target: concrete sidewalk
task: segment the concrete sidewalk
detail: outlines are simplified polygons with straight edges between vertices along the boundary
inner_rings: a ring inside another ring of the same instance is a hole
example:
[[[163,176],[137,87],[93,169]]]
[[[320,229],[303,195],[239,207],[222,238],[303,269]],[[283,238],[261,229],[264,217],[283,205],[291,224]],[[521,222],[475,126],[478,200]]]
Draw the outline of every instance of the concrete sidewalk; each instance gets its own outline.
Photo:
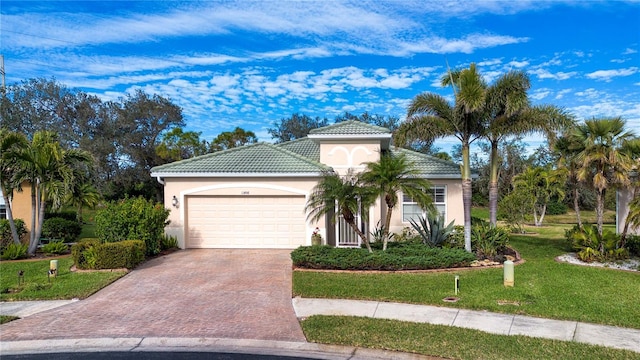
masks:
[[[453,326],[478,330],[501,335],[520,335],[566,341],[572,341],[640,352],[640,330],[570,321],[553,320],[519,315],[506,314],[442,307],[372,301],[294,298],[293,305],[297,315],[300,318],[318,315],[356,316]]]

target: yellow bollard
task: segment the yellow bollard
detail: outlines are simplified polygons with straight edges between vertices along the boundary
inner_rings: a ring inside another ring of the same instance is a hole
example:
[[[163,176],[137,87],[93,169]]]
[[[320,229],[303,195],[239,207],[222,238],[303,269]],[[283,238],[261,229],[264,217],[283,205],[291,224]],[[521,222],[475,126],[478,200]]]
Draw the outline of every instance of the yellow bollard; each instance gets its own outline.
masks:
[[[514,285],[514,264],[511,260],[506,260],[503,265],[504,269],[504,286],[507,287],[513,287]]]
[[[57,277],[58,269],[58,260],[51,260],[50,262],[50,266],[49,273],[54,276]]]

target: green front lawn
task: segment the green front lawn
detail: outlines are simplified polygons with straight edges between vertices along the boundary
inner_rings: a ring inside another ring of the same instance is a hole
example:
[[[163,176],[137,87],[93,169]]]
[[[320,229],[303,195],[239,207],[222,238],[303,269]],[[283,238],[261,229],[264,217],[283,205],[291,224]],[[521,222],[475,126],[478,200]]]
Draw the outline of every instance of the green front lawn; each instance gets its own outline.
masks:
[[[71,272],[70,269],[74,262],[70,255],[58,259],[58,276],[48,279],[48,273],[50,260],[4,261],[0,262],[0,301],[35,300],[45,300],[83,298],[87,297],[113,282],[127,273],[123,271],[103,272]],[[18,273],[21,269],[24,273],[24,284],[18,284]]]
[[[518,336],[495,335],[475,330],[438,325],[423,324],[377,319],[331,316],[314,316],[302,321],[302,327],[308,341],[314,342],[390,350],[422,354],[447,358],[462,359],[562,359],[566,360],[599,359],[640,359],[640,354],[634,352],[578,343]]]
[[[569,225],[554,225],[540,228],[527,227],[527,231],[535,231],[539,234],[512,236],[512,246],[520,252],[525,262],[515,267],[515,287],[506,289],[503,285],[503,272],[502,268],[465,270],[450,272],[415,273],[348,273],[295,271],[293,275],[293,296],[312,298],[337,298],[387,301],[455,307],[587,322],[635,328],[640,328],[640,273],[588,267],[555,262],[554,257],[567,252],[562,236]],[[457,303],[445,303],[441,299],[454,295],[454,275],[459,275],[461,288],[460,299]]]

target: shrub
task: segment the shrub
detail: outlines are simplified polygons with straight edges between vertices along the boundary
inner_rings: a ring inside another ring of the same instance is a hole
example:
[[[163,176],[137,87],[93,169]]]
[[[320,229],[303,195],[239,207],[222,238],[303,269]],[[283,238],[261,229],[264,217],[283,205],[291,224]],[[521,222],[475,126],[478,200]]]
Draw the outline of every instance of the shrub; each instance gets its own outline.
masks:
[[[508,245],[509,245],[509,232],[506,228],[488,225],[477,225],[472,228],[471,236],[472,246],[478,258],[494,259],[497,255],[505,253]]]
[[[96,261],[95,265],[95,269],[109,269],[124,268],[131,269],[144,261],[145,257],[145,243],[140,240],[126,240],[121,242],[109,243],[105,243],[98,245],[93,248],[95,252]]]
[[[96,239],[84,239],[72,246],[72,254],[76,267],[80,269],[96,269],[133,268],[145,260],[145,245],[143,241],[137,240],[129,240],[112,243],[102,243]]]
[[[165,234],[162,239],[161,244],[161,249],[164,250],[173,249],[177,249],[178,247],[178,242],[177,237]]]
[[[610,230],[604,229],[601,237],[598,233],[596,225],[585,225],[581,229],[577,224],[571,229],[565,231],[565,238],[570,245],[572,250],[576,251],[579,259],[586,262],[597,261],[604,261],[625,259],[629,257],[629,252],[625,249],[618,249],[617,246],[619,242],[619,236]]]
[[[475,259],[474,255],[463,250],[457,249],[428,248],[421,244],[404,244],[396,243],[384,252],[380,251],[369,253],[366,249],[358,248],[335,248],[328,246],[322,246],[300,247],[291,253],[293,264],[298,267],[317,269],[362,270],[387,270],[391,271],[402,270],[434,269],[467,266]]]
[[[404,227],[400,233],[394,233],[393,236],[393,240],[396,242],[414,242],[419,237],[416,233],[414,229],[410,227]]]
[[[419,218],[419,223],[412,219],[409,220],[412,226],[418,233],[422,239],[422,243],[430,247],[442,247],[442,245],[449,236],[454,231],[454,220],[446,226],[444,224],[444,217],[440,215],[429,215],[426,219],[422,217]]]
[[[53,241],[42,246],[42,252],[48,255],[52,255],[63,254],[67,252],[68,250],[68,245],[66,244],[62,241]]]
[[[464,226],[460,225],[456,225],[445,242],[443,243],[443,247],[446,248],[464,249],[465,247],[464,230]]]
[[[625,247],[629,252],[630,256],[640,256],[640,235],[628,235],[626,239]]]
[[[73,242],[77,240],[81,233],[82,229],[79,223],[74,220],[69,220],[58,217],[55,217],[44,220],[42,227],[42,237],[52,239],[61,240],[64,242]]]
[[[515,230],[515,232],[523,233],[523,227],[528,217],[533,211],[533,207],[527,194],[519,191],[515,191],[502,198],[498,205],[498,217],[502,219]]]
[[[102,242],[117,242],[129,239],[139,239],[145,242],[147,255],[155,255],[161,251],[161,243],[164,233],[164,228],[168,223],[169,210],[164,208],[163,204],[155,203],[140,197],[139,198],[127,199],[121,201],[108,203],[105,208],[97,212],[95,217],[96,225],[95,233]]]
[[[13,238],[11,232],[9,221],[8,219],[0,219],[0,249],[3,249],[10,244],[13,243]],[[16,226],[19,237],[22,239],[27,232],[24,221],[21,219],[13,219]]]
[[[75,266],[79,269],[90,269],[95,267],[95,259],[94,255],[91,251],[87,252],[88,250],[101,243],[99,239],[91,238],[86,238],[79,241],[71,247],[71,251]]]
[[[28,249],[28,245],[24,244],[19,244],[11,243],[5,247],[0,256],[3,260],[13,260],[27,258]]]
[[[78,222],[78,216],[77,212],[73,211],[62,211],[58,212],[45,212],[45,219],[56,218],[61,218],[66,220]]]
[[[566,204],[562,202],[558,201],[552,201],[547,204],[546,211],[546,215],[562,215],[567,213],[568,212],[568,208]]]

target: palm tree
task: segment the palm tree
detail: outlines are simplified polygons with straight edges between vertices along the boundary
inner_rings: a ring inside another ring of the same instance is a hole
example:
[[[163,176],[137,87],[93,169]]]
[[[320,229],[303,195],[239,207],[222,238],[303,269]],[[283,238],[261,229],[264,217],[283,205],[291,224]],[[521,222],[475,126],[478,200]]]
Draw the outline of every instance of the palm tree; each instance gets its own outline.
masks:
[[[386,250],[389,236],[389,229],[393,208],[398,204],[398,191],[413,198],[418,204],[424,208],[431,204],[432,200],[427,191],[430,187],[430,183],[426,179],[418,177],[421,172],[408,160],[404,154],[393,154],[387,152],[382,154],[379,161],[366,163],[366,170],[359,176],[363,183],[375,189],[378,196],[384,196],[387,209],[383,231],[383,251]]]
[[[534,214],[534,222],[535,226],[541,226],[543,222],[546,211],[547,204],[552,198],[557,197],[561,199],[564,197],[564,187],[566,179],[566,175],[567,171],[563,169],[552,169],[540,167],[529,167],[522,173],[515,177],[514,182],[514,186],[518,191],[522,191],[527,194],[531,200]]]
[[[629,183],[629,173],[633,165],[633,159],[622,149],[626,141],[633,139],[633,133],[625,130],[625,121],[619,117],[615,118],[603,118],[587,120],[582,124],[577,126],[571,134],[574,145],[574,149],[579,151],[576,160],[581,166],[578,172],[578,179],[587,183],[596,191],[596,213],[598,233],[602,237],[605,191],[613,185],[625,185]]]
[[[66,203],[73,205],[77,208],[77,214],[78,222],[82,225],[83,218],[82,213],[83,207],[93,208],[99,204],[102,198],[101,194],[97,190],[93,185],[87,182],[75,182],[68,193],[66,199]]]
[[[365,218],[368,212],[361,209],[367,209],[374,204],[377,196],[375,191],[369,187],[365,186],[359,182],[357,176],[350,170],[343,178],[333,172],[326,172],[318,183],[313,189],[305,207],[305,212],[307,212],[307,219],[313,221],[318,221],[328,214],[334,214],[335,217],[334,222],[340,215],[358,235],[366,246],[369,252],[373,252],[366,235],[356,224],[356,214],[361,213]]]
[[[60,207],[74,180],[73,165],[78,162],[90,163],[91,159],[89,154],[85,151],[74,149],[67,150],[63,149],[58,141],[56,133],[49,131],[37,131],[33,136],[31,143],[18,155],[21,160],[17,175],[21,182],[28,181],[31,185],[31,200],[32,204],[31,231],[29,250],[29,254],[34,255],[41,234],[45,211],[49,202],[54,209]]]
[[[530,87],[530,81],[528,75],[522,71],[511,71],[501,76],[494,84],[487,88],[485,110],[487,119],[487,129],[485,137],[489,142],[491,147],[489,159],[489,201],[490,223],[495,225],[497,220],[498,185],[500,164],[498,149],[500,143],[507,137],[522,135],[537,131],[545,132],[548,138],[552,140],[556,137],[554,132],[573,124],[572,118],[555,106],[546,105],[531,107],[527,93]]]
[[[462,182],[464,213],[465,249],[471,252],[471,196],[472,198],[470,155],[470,144],[477,139],[485,134],[485,130],[483,121],[484,117],[483,113],[486,95],[486,85],[476,70],[476,66],[472,63],[469,68],[445,75],[441,80],[442,86],[452,85],[455,93],[455,102],[453,106],[443,97],[433,93],[423,93],[416,96],[409,105],[406,122],[401,125],[397,138],[399,145],[403,145],[403,140],[409,138],[408,133],[417,138],[432,139],[449,136],[454,136],[461,142],[462,158]]]
[[[20,240],[14,220],[10,200],[10,196],[15,188],[20,186],[15,183],[13,174],[15,170],[17,160],[16,157],[18,151],[27,145],[27,141],[23,134],[11,132],[4,128],[0,128],[0,191],[3,195],[4,202],[6,206],[6,212],[9,223],[12,236],[14,243],[19,244]]]
[[[576,220],[579,228],[583,228],[581,218],[579,202],[581,183],[578,179],[578,172],[581,166],[577,161],[577,159],[579,144],[571,144],[572,138],[568,135],[563,135],[554,143],[554,152],[559,155],[558,162],[558,167],[563,168],[567,170],[567,183],[572,193],[574,210],[576,214]]]

